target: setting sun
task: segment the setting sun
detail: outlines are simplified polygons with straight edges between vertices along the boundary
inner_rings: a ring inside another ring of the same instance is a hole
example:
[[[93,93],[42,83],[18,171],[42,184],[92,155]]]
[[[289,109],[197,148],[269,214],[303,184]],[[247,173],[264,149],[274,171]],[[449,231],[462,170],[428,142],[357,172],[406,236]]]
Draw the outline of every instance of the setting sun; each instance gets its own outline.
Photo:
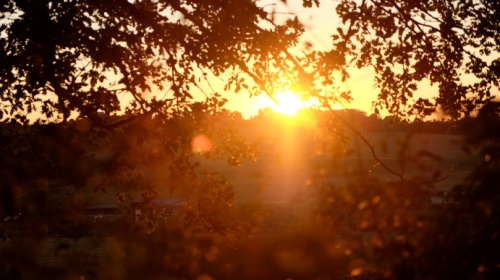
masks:
[[[296,94],[288,90],[279,91],[275,97],[275,100],[269,100],[268,106],[272,108],[275,112],[286,115],[290,116],[294,115],[301,109],[305,107],[304,101]]]

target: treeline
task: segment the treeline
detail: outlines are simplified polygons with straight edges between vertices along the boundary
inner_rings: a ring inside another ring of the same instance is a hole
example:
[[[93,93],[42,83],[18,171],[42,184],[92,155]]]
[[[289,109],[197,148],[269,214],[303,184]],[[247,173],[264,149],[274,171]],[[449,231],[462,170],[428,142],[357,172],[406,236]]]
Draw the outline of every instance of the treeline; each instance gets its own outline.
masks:
[[[311,117],[314,119],[329,120],[331,124],[345,127],[346,123],[361,132],[403,132],[420,133],[443,134],[451,134],[460,135],[467,134],[469,123],[476,118],[467,118],[456,120],[422,120],[418,119],[413,121],[399,119],[395,116],[386,116],[382,118],[375,114],[368,115],[364,112],[356,109],[344,109],[333,112],[327,111],[309,110],[301,112],[302,116]],[[256,125],[260,124],[265,126],[280,118],[277,114],[268,109],[260,110],[259,114],[248,121]]]

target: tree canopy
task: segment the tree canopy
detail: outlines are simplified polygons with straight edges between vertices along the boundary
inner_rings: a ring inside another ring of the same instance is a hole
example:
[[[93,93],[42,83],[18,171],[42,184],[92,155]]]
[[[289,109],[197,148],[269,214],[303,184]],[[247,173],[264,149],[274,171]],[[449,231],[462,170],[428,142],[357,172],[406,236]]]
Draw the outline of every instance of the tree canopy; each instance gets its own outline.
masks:
[[[359,67],[372,67],[376,73],[375,84],[380,91],[375,107],[387,109],[392,114],[429,115],[438,107],[453,118],[469,115],[492,98],[499,90],[500,41],[499,28],[500,23],[497,15],[500,11],[500,4],[496,1],[401,1],[391,0],[373,1],[369,0],[357,1],[346,0],[339,3],[335,9],[342,22],[333,35],[333,49],[325,53],[322,61],[327,69],[343,69],[347,65],[353,64]],[[426,81],[435,86],[437,93],[433,98],[414,97],[420,81]]]
[[[190,100],[197,86],[207,90],[207,78],[225,76],[226,90],[238,91],[244,89],[255,95],[265,92],[271,96],[279,87],[295,87],[304,95],[311,94],[324,100],[337,101],[331,93],[323,92],[324,85],[340,83],[334,79],[340,72],[343,79],[348,78],[350,66],[374,68],[375,86],[380,90],[374,109],[387,109],[390,114],[427,116],[438,108],[454,118],[469,115],[488,101],[498,89],[499,42],[498,27],[498,3],[494,1],[390,1],[340,1],[335,10],[342,24],[332,29],[332,49],[303,55],[290,51],[305,30],[295,16],[283,21],[276,21],[274,11],[253,1],[118,1],[106,4],[95,1],[70,1],[62,3],[47,1],[7,1],[2,7],[1,35],[2,81],[3,116],[20,119],[32,110],[54,119],[67,119],[73,113],[98,120],[98,113],[113,114],[126,112],[143,114],[164,106],[171,107]],[[436,88],[437,95],[429,98],[414,96],[421,81],[428,82]],[[320,4],[315,1],[304,1],[304,8]],[[338,97],[349,99],[349,93],[336,93]]]
[[[266,88],[265,75],[269,59],[279,59],[280,51],[294,44],[303,30],[297,20],[289,20],[280,25],[272,22],[268,13],[254,1],[118,1],[103,3],[99,1],[5,1],[1,8],[1,72],[2,112],[4,117],[24,120],[27,113],[36,112],[53,120],[67,120],[73,112],[99,122],[99,113],[110,115],[120,113],[143,114],[157,110],[161,107],[185,106],[193,97],[193,90],[210,77],[227,75],[227,88],[238,91],[242,86],[256,95]],[[286,72],[286,66],[274,66]],[[252,76],[253,82],[245,81]]]

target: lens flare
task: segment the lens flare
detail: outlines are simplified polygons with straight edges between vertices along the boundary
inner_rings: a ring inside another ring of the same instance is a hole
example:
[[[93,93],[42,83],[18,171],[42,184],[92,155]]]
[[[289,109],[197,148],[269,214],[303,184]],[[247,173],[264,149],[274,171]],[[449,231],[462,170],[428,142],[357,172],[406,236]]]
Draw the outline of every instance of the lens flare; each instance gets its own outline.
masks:
[[[213,146],[211,141],[208,137],[203,134],[197,134],[192,140],[191,145],[193,152],[202,154],[203,153],[209,152],[212,148]]]

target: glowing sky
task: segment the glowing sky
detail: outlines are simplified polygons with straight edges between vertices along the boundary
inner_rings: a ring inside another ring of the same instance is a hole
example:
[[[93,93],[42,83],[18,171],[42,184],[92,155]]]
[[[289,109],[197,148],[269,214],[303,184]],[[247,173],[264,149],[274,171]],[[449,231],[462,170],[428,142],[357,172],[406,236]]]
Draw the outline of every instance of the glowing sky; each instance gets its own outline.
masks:
[[[286,1],[288,7],[280,1],[269,1],[261,1],[262,6],[269,5],[269,11],[274,9],[285,14],[289,13],[296,15],[305,27],[306,31],[298,45],[301,46],[306,42],[312,43],[314,49],[321,50],[328,50],[331,45],[331,41],[330,37],[339,25],[340,21],[336,15],[335,11],[336,1],[330,1],[322,0],[320,8],[302,8],[302,0]],[[372,103],[377,97],[379,90],[375,87],[373,70],[370,68],[358,69],[353,68],[349,69],[350,79],[340,84],[335,84],[342,91],[350,90],[353,101],[349,104],[347,103],[339,104],[335,107],[355,108],[366,112],[369,114],[373,113]],[[247,118],[257,114],[260,108],[268,106],[270,102],[268,98],[264,96],[252,99],[248,98],[244,93],[237,96],[231,96],[228,104],[228,108],[241,111],[242,115]],[[424,98],[431,98],[437,95],[438,90],[437,86],[431,86],[428,81],[418,82],[418,89],[414,94],[413,99]],[[429,118],[435,118],[440,119],[444,117],[441,112],[436,112]],[[497,96],[496,100],[500,101],[498,90],[494,89],[493,94]],[[464,76],[464,81],[466,84],[471,82],[470,77]],[[387,113],[380,111],[382,116],[387,115]],[[268,3],[276,3],[272,6]]]
[[[267,1],[261,4],[265,7],[266,3],[276,2],[274,6],[269,5],[269,11],[273,8],[284,13],[289,13],[297,15],[302,24],[304,24],[306,31],[298,45],[302,46],[305,42],[309,42],[313,44],[313,48],[319,50],[327,50],[330,45],[330,37],[340,22],[335,13],[335,1],[322,1],[320,8],[310,8],[306,9],[302,7],[301,0],[294,1],[287,1],[287,7],[280,1]],[[340,86],[344,90],[351,90],[354,101],[350,104],[345,103],[341,105],[350,108],[356,108],[367,112],[371,112],[371,105],[377,94],[373,87],[373,74],[371,70],[367,69],[361,70],[354,70],[350,72],[351,78]],[[273,102],[267,97],[263,95],[257,97],[249,98],[247,94],[243,92],[236,95],[232,95],[228,96],[229,101],[226,108],[240,111],[245,118],[258,114],[259,109],[266,107],[272,107]]]

